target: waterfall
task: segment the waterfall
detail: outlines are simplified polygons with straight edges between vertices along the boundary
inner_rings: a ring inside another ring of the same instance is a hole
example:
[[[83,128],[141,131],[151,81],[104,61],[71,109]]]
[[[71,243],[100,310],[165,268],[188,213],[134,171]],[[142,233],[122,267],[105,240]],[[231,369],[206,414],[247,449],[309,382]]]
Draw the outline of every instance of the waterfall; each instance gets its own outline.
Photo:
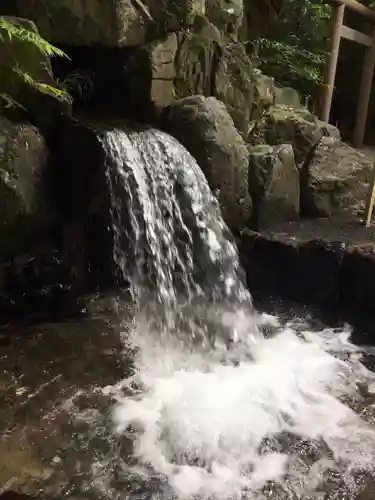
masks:
[[[88,425],[86,450],[90,452],[92,480],[97,496],[111,500],[149,498],[188,500],[294,500],[353,499],[375,481],[375,414],[372,409],[362,416],[356,411],[364,403],[357,386],[375,388],[375,375],[361,364],[362,350],[349,342],[350,329],[312,331],[304,319],[285,321],[257,313],[253,308],[250,295],[245,286],[235,243],[220,214],[220,208],[196,162],[182,146],[167,134],[152,129],[137,131],[114,129],[101,136],[107,155],[108,181],[111,189],[115,263],[119,280],[130,282],[133,299],[138,306],[134,319],[123,324],[123,351],[133,357],[134,374],[110,387],[94,387],[93,394],[105,398],[104,412],[96,407],[77,411],[81,434],[83,421]]]
[[[155,314],[169,320],[166,328],[180,327],[183,321],[188,328],[191,322],[204,314],[206,322],[214,322],[219,309],[224,302],[227,315],[230,303],[235,304],[237,313],[241,302],[243,308],[251,309],[251,297],[244,283],[244,274],[240,265],[236,245],[230,232],[222,218],[218,202],[212,193],[201,170],[192,156],[170,135],[154,129],[131,131],[113,129],[101,138],[107,154],[107,173],[112,199],[112,229],[114,236],[114,262],[121,282],[130,282],[133,299],[142,310],[155,318]],[[187,308],[190,312],[190,321],[186,323]],[[200,308],[204,301],[204,312]]]

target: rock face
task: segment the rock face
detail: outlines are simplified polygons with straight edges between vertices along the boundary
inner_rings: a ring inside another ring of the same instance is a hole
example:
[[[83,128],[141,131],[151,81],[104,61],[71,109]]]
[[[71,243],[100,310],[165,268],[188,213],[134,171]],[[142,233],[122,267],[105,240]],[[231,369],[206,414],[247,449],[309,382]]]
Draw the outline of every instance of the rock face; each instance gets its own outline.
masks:
[[[42,35],[55,43],[72,46],[88,46],[97,45],[109,47],[132,47],[141,45],[156,38],[155,34],[162,34],[179,29],[180,27],[192,24],[194,17],[196,13],[204,12],[203,0],[183,0],[179,3],[172,0],[105,0],[57,0],[51,3],[46,0],[14,0],[18,15],[31,19],[36,23]]]
[[[179,36],[179,46],[176,57],[176,95],[181,98],[197,94],[215,97],[224,103],[237,128],[243,136],[247,137],[249,129],[249,124],[255,115],[254,110],[262,111],[269,106],[269,96],[268,81],[255,71],[243,46],[231,39],[225,37],[224,33],[206,19],[197,15],[193,29],[182,32]]]
[[[165,106],[171,103],[174,97],[174,85],[176,77],[175,60],[178,44],[177,34],[172,33],[163,41],[154,43],[151,47],[150,54],[152,74],[151,91],[151,100],[159,107]]]
[[[323,137],[319,142],[313,153],[311,161],[304,166],[301,172],[301,206],[303,214],[309,216],[317,216],[332,215],[343,209],[350,209],[358,212],[364,205],[368,188],[368,180],[372,166],[372,162],[368,157],[334,137]]]
[[[262,119],[255,123],[250,133],[249,138],[250,143],[255,145],[260,144],[264,144],[275,145],[287,143],[292,144],[294,151],[297,165],[300,166],[309,154],[318,143],[323,136],[328,136],[339,137],[339,131],[334,127],[318,120],[317,118],[305,109],[298,109],[282,105],[271,107],[264,115]]]
[[[262,145],[249,148],[249,190],[253,202],[252,227],[258,229],[263,228],[273,222],[282,220],[286,221],[298,218],[299,214],[300,200],[299,173],[295,163],[294,154],[291,145],[274,146]]]
[[[195,19],[194,25],[191,29],[187,29],[178,34],[178,48],[175,61],[176,75],[175,83],[176,97],[181,98],[187,97],[191,95],[212,95],[215,84],[215,78],[217,62],[222,42],[222,36],[218,28],[211,23],[205,18],[198,15]]]
[[[245,138],[247,136],[255,99],[255,82],[252,65],[247,55],[243,46],[235,43],[228,42],[222,46],[222,53],[217,65],[215,76],[214,96],[225,104],[227,109],[233,120],[235,125]]]
[[[177,138],[195,158],[205,174],[211,188],[219,199],[225,221],[234,232],[238,232],[246,223],[250,214],[251,201],[248,191],[248,151],[245,143],[235,127],[232,119],[226,110],[224,104],[213,97],[193,96],[174,102],[166,111],[162,119],[165,130]]]
[[[48,225],[53,215],[43,193],[43,178],[48,152],[44,139],[35,127],[28,124],[15,124],[4,118],[0,118],[0,209],[1,213],[0,234],[0,254],[5,255],[21,245],[23,239],[29,232],[38,230],[42,226]]]
[[[243,4],[243,0],[206,0],[206,13],[211,22],[216,26],[217,26],[222,33],[231,35],[237,37],[240,28],[242,24],[244,8]]]

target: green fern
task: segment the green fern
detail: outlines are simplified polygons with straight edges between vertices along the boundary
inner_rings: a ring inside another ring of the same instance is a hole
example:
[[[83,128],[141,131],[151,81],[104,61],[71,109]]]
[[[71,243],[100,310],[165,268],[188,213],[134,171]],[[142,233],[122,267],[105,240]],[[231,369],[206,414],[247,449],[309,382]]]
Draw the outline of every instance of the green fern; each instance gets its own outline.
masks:
[[[20,88],[25,85],[35,89],[42,93],[52,96],[59,100],[67,102],[71,102],[71,98],[68,92],[54,84],[51,77],[52,83],[47,83],[38,79],[38,73],[45,74],[49,74],[49,69],[46,60],[45,67],[45,71],[40,71],[43,67],[43,57],[47,58],[54,57],[68,57],[64,52],[51,44],[42,37],[35,31],[26,28],[20,24],[12,22],[6,18],[0,16],[0,53],[4,47],[3,57],[0,60],[0,112],[2,107],[23,107],[18,101],[18,97]],[[30,62],[27,57],[28,52],[26,49],[26,57],[22,57],[22,53],[18,53],[18,49],[20,45],[40,54],[40,59],[36,74],[31,74],[34,68],[30,68]]]

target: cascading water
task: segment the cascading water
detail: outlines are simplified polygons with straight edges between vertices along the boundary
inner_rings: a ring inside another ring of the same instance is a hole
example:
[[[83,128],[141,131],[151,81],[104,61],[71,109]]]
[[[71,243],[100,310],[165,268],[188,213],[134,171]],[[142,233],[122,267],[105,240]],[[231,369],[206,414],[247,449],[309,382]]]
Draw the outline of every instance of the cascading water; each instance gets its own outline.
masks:
[[[138,309],[132,322],[124,325],[124,350],[134,352],[134,374],[116,385],[95,390],[112,401],[110,422],[99,409],[80,413],[77,418],[93,427],[89,433],[106,441],[105,451],[96,453],[92,466],[93,481],[101,496],[108,498],[135,498],[286,499],[355,499],[358,493],[372,485],[375,461],[375,432],[371,406],[363,420],[355,411],[361,401],[358,385],[370,387],[375,381],[375,376],[360,363],[361,351],[348,341],[350,331],[336,332],[328,329],[312,334],[302,320],[283,324],[276,318],[257,314],[252,308],[250,296],[244,285],[236,247],[221,217],[219,207],[195,161],[174,139],[159,131],[126,132],[116,129],[101,137],[108,154],[108,174],[112,192],[112,216],[115,239],[114,260],[123,277],[130,282]]]

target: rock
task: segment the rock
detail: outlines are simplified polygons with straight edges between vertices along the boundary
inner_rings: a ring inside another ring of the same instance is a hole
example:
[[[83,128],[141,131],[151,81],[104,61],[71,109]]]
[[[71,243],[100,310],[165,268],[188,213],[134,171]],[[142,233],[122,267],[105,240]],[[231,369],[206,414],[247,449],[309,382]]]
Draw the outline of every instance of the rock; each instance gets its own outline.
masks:
[[[206,14],[209,20],[216,26],[217,26],[221,33],[228,34],[232,36],[237,37],[240,28],[242,24],[244,9],[243,0],[205,0]]]
[[[199,94],[207,96],[213,96],[224,103],[236,126],[243,136],[247,137],[249,129],[249,124],[255,109],[261,113],[269,104],[268,99],[268,83],[265,76],[263,80],[257,75],[243,46],[235,41],[226,39],[221,33],[218,28],[201,16],[197,16],[192,30],[186,30],[179,35],[179,46],[176,56],[176,97],[181,98]]]
[[[291,220],[299,217],[299,199],[300,195],[299,182],[299,173],[295,163],[294,154],[291,145],[274,146],[262,145],[249,148],[249,189],[253,203],[253,212],[252,216],[253,226],[258,229],[267,226],[270,222]]]
[[[247,274],[248,285],[253,296],[264,297],[268,300],[270,293],[279,298],[297,302],[304,305],[317,306],[329,311],[336,309],[345,313],[359,312],[363,319],[367,313],[373,316],[373,305],[375,294],[375,227],[366,228],[353,216],[342,215],[327,219],[304,219],[275,225],[259,232],[244,230],[241,235],[239,247],[242,264]]]
[[[371,159],[338,139],[334,137],[323,137],[319,142],[313,153],[310,162],[305,164],[301,171],[301,208],[303,215],[312,216],[332,215],[344,209],[350,209],[357,212],[363,209],[368,189],[368,180],[372,166]]]
[[[21,124],[13,123],[3,117],[0,121],[0,210],[1,214],[0,231],[0,255],[7,254],[20,246],[25,238],[30,232],[49,225],[53,219],[54,215],[44,195],[43,187],[44,177],[44,171],[48,155],[48,151],[44,139],[36,128],[27,123]]]
[[[166,131],[176,137],[196,159],[206,176],[210,186],[219,199],[225,221],[234,232],[238,232],[246,223],[250,214],[251,200],[248,191],[248,153],[246,144],[236,129],[232,119],[226,110],[224,104],[213,97],[192,96],[174,102],[165,112],[161,119]]]
[[[18,14],[34,21],[45,38],[55,43],[71,46],[91,46],[96,45],[108,47],[130,47],[139,46],[168,32],[177,30],[181,27],[191,25],[196,13],[204,13],[203,0],[183,0],[179,3],[172,0],[110,0],[106,1],[98,0],[56,0],[52,3],[41,0],[15,0],[15,8]]]
[[[215,77],[214,96],[223,102],[232,118],[237,129],[241,132],[244,137],[247,137],[249,130],[249,124],[252,118],[253,109],[255,105],[256,97],[259,97],[257,106],[261,106],[261,99],[258,93],[259,87],[255,80],[252,64],[243,46],[237,43],[228,42],[222,45],[222,53],[217,63],[217,68],[215,72]]]
[[[289,106],[295,108],[302,108],[302,106],[298,92],[294,89],[290,87],[279,87],[275,86],[274,90],[275,96],[275,100],[274,105],[284,105]]]
[[[13,71],[13,68],[19,68],[33,80],[39,84],[48,85],[55,88],[59,86],[53,76],[49,57],[26,39],[21,39],[15,36],[10,37],[4,29],[0,29],[0,58],[1,92],[9,95],[27,111],[38,125],[47,128],[51,125],[56,114],[64,112],[70,114],[70,103],[62,100],[53,95],[42,92],[37,88],[26,81],[24,77]],[[28,20],[14,17],[2,16],[6,20],[19,27],[34,33],[39,33],[34,23]]]
[[[165,106],[171,103],[174,97],[174,84],[176,76],[175,64],[175,60],[177,49],[177,35],[174,32],[167,37],[166,41],[156,42],[152,45],[150,52],[152,73],[151,92],[150,98],[154,102],[156,106],[161,107]]]
[[[175,88],[176,98],[182,98],[198,94],[210,96],[214,91],[216,69],[222,41],[222,37],[218,29],[205,18],[201,16],[197,16],[195,20],[193,28],[189,30],[183,30],[178,36],[178,49],[176,54],[175,65],[176,71]]]
[[[258,69],[254,68],[252,72],[253,73],[255,94],[254,97],[254,103],[253,110],[251,118],[252,120],[261,118],[265,110],[267,110],[274,104],[275,98],[275,87],[273,78],[265,75]]]
[[[305,109],[296,109],[289,106],[282,106],[280,105],[271,107],[260,120],[254,123],[249,135],[249,142],[254,145],[261,144],[266,144],[275,145],[288,143],[293,146],[297,166],[301,167],[303,163],[323,136],[341,137],[338,129],[319,120],[312,114]]]
[[[318,239],[312,239],[308,240],[280,232],[273,233],[268,231],[262,234],[244,229],[239,247],[242,264],[247,274],[247,282],[250,290],[254,295],[273,294],[284,299],[308,305],[329,307],[335,305],[338,295],[338,286],[341,267],[343,260],[343,252],[338,244]]]

